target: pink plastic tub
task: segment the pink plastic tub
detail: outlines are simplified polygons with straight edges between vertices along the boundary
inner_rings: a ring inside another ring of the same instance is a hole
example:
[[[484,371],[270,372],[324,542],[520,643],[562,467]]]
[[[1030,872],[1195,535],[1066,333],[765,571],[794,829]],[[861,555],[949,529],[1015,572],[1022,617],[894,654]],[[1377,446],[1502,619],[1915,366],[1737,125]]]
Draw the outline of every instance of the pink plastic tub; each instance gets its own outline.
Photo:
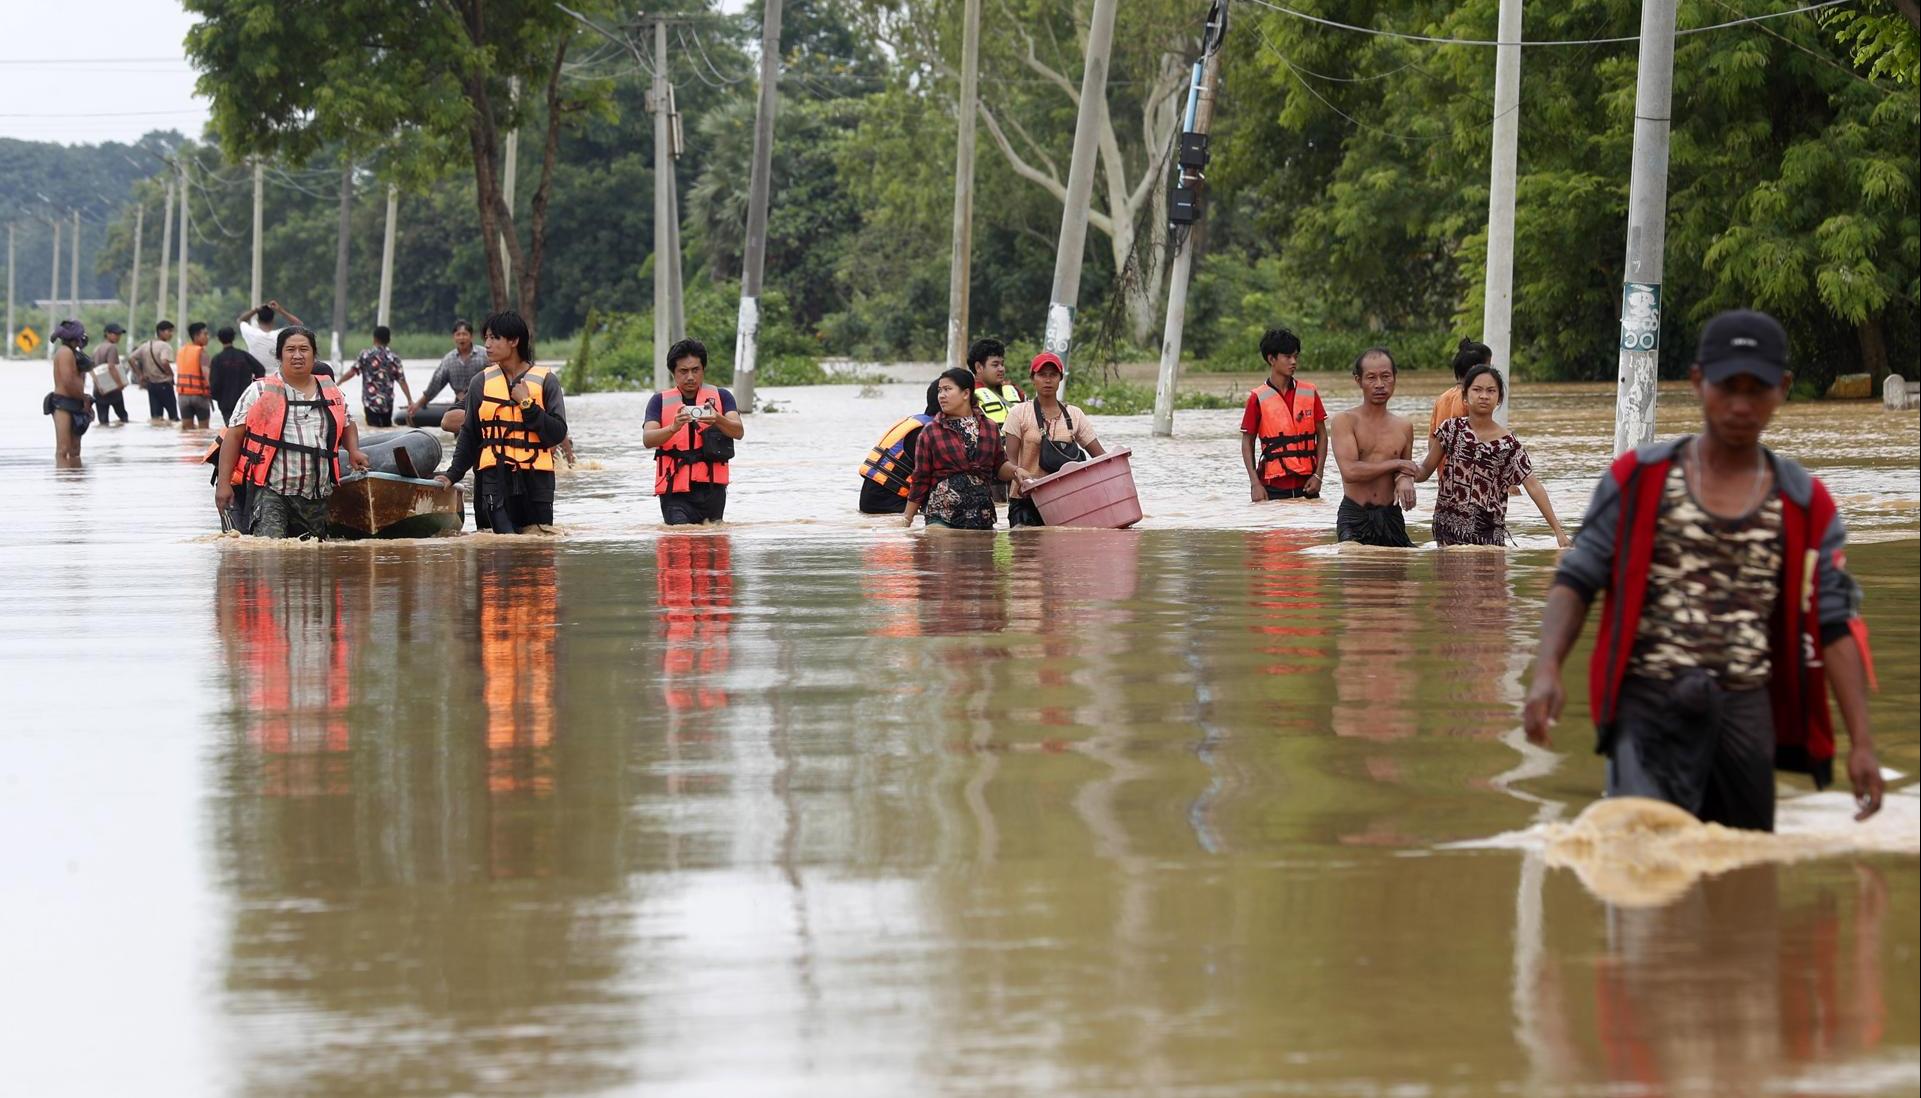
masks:
[[[1130,465],[1130,449],[1118,448],[1083,463],[1072,463],[1058,472],[1033,482],[1026,491],[1048,526],[1072,526],[1106,528],[1125,528],[1141,520],[1142,514]]]

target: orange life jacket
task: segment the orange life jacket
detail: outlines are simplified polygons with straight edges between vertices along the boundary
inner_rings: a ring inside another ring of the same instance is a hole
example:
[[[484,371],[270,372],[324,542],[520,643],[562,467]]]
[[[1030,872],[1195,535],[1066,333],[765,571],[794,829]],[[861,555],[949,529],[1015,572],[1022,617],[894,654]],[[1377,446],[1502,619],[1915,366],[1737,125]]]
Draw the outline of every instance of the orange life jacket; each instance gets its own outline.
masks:
[[[1317,396],[1315,388],[1307,382],[1296,382],[1291,409],[1279,390],[1265,381],[1250,394],[1259,399],[1260,415],[1259,439],[1261,444],[1259,476],[1266,483],[1288,476],[1306,477],[1317,473],[1317,433],[1314,413]],[[1260,397],[1263,387],[1268,395]]]
[[[911,492],[912,457],[906,453],[906,436],[933,422],[934,417],[922,414],[916,414],[902,419],[890,428],[862,462],[859,472],[862,477],[872,481],[902,498],[908,498]]]
[[[484,470],[500,463],[511,471],[531,470],[550,473],[555,469],[551,448],[541,443],[537,435],[527,427],[518,403],[510,397],[511,390],[501,368],[489,367],[480,377],[483,389],[478,415],[481,450],[475,466]],[[544,381],[551,371],[534,365],[521,375],[536,406],[544,410]]]
[[[210,397],[211,393],[204,366],[204,349],[192,342],[182,347],[175,365],[175,377],[178,397]]]
[[[337,449],[347,429],[348,419],[344,397],[336,386],[324,377],[314,376],[319,392],[314,400],[297,399],[279,374],[260,379],[263,390],[250,408],[245,421],[245,434],[235,472],[236,481],[264,487],[276,457],[284,450],[316,463],[327,475],[330,483],[337,483],[340,477]],[[318,448],[284,442],[285,426],[290,406],[324,407],[328,413],[324,446]]]
[[[726,485],[730,481],[727,461],[702,456],[702,445],[708,431],[717,429],[712,426],[721,413],[719,389],[710,385],[702,385],[694,404],[713,408],[714,419],[686,424],[656,451],[657,466],[655,492],[656,496],[690,491],[694,484]],[[670,424],[684,400],[676,387],[662,394],[661,425]]]

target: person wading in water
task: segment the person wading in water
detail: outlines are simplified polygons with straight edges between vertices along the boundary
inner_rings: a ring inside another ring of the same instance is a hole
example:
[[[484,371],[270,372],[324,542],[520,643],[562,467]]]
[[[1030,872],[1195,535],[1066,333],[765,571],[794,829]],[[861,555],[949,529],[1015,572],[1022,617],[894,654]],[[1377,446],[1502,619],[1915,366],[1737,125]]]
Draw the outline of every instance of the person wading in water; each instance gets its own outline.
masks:
[[[467,386],[465,414],[457,437],[454,458],[446,472],[434,478],[444,486],[459,482],[470,469],[476,470],[474,497],[478,528],[511,535],[552,526],[556,478],[552,451],[568,436],[560,377],[545,367],[534,366],[530,332],[523,318],[510,311],[489,316],[482,326],[489,366]]]
[[[924,511],[926,525],[989,531],[997,524],[997,513],[990,485],[1023,477],[1034,480],[1034,474],[1006,460],[999,429],[978,407],[971,374],[964,369],[952,368],[943,372],[936,383],[940,417],[922,431],[918,443],[912,489],[903,517],[907,527]]]
[[[1081,408],[1065,404],[1057,396],[1066,376],[1064,365],[1057,354],[1043,351],[1030,362],[1030,374],[1036,391],[1033,399],[1013,406],[1003,427],[1008,459],[1015,467],[1037,469],[1042,476],[1058,472],[1070,462],[1084,461],[1107,452],[1096,436],[1091,421]],[[1009,526],[1045,526],[1036,504],[1025,496],[1018,482],[1010,486]]]
[[[1434,431],[1417,481],[1424,482],[1439,468],[1441,472],[1440,491],[1431,525],[1439,545],[1505,545],[1509,540],[1506,518],[1509,491],[1517,485],[1524,488],[1552,529],[1559,547],[1566,548],[1570,542],[1534,470],[1530,455],[1517,438],[1493,417],[1505,396],[1500,374],[1489,364],[1471,366],[1463,382],[1467,413],[1445,421]]]
[[[1331,443],[1343,479],[1343,497],[1337,516],[1337,540],[1380,546],[1411,548],[1402,512],[1414,505],[1414,479],[1420,468],[1411,458],[1413,427],[1407,419],[1386,411],[1398,378],[1394,361],[1388,349],[1374,346],[1358,355],[1352,371],[1364,399],[1360,406],[1337,415],[1332,419]]]
[[[76,467],[80,465],[81,437],[92,424],[91,400],[85,392],[84,376],[93,366],[82,349],[87,343],[85,328],[79,321],[70,319],[58,325],[52,333],[55,348],[52,360],[53,388],[43,401],[43,412],[53,417],[56,440],[56,467]]]
[[[708,350],[700,340],[682,339],[670,347],[667,356],[675,387],[652,397],[644,413],[642,445],[656,448],[655,490],[665,525],[686,525],[723,521],[735,442],[744,437],[744,428],[731,391],[705,383]]]
[[[1319,499],[1328,452],[1327,413],[1315,386],[1295,379],[1302,345],[1297,335],[1284,327],[1265,332],[1260,344],[1261,354],[1269,369],[1269,377],[1248,394],[1241,425],[1243,466],[1249,476],[1251,502],[1298,498]]]
[[[284,327],[275,336],[280,371],[252,383],[235,408],[236,423],[223,429],[214,486],[216,505],[226,523],[238,485],[248,488],[242,531],[270,539],[297,536],[325,540],[327,533],[326,501],[340,478],[338,450],[346,449],[352,469],[366,471],[370,459],[359,449],[357,432],[342,395],[330,379],[315,376],[316,342],[312,332],[302,327]]]
[[[1775,812],[1774,769],[1807,772],[1819,789],[1831,781],[1835,746],[1827,695],[1831,690],[1852,743],[1845,764],[1862,820],[1880,810],[1884,787],[1870,732],[1867,693],[1873,675],[1857,585],[1845,570],[1843,522],[1827,489],[1795,461],[1767,450],[1760,438],[1790,390],[1786,333],[1771,316],[1745,310],[1719,313],[1703,328],[1689,379],[1702,404],[1703,432],[1623,454],[1599,481],[1571,550],[1563,556],[1547,599],[1534,673],[1522,712],[1527,738],[1543,745],[1566,700],[1560,672],[1597,592],[1606,594],[1588,681],[1599,751],[1608,756],[1606,795],[1653,797],[1729,827],[1772,831]]]

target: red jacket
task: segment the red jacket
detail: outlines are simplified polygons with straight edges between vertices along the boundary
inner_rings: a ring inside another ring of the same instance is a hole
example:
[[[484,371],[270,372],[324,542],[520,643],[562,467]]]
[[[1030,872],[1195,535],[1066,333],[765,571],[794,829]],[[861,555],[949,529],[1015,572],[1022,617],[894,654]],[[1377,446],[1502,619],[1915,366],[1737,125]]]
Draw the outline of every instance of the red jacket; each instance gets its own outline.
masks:
[[[1772,668],[1769,680],[1778,769],[1810,774],[1818,789],[1831,782],[1835,742],[1827,698],[1823,649],[1829,643],[1852,632],[1871,678],[1866,628],[1859,615],[1860,590],[1845,570],[1845,529],[1827,489],[1796,462],[1764,450],[1774,472],[1783,518],[1783,571],[1772,624]],[[1612,746],[1620,694],[1638,632],[1665,480],[1686,437],[1641,448],[1621,456],[1597,485],[1573,546],[1563,558],[1554,580],[1590,601],[1596,592],[1606,592],[1590,670],[1590,706],[1599,737],[1597,750],[1606,753]]]

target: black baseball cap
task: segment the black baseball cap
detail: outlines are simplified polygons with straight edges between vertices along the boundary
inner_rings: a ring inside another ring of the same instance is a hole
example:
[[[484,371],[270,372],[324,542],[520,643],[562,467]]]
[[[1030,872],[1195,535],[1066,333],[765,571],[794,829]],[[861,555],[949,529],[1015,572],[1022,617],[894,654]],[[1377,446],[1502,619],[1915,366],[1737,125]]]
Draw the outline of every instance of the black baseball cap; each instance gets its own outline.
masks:
[[[1730,310],[1718,314],[1709,320],[1700,333],[1695,360],[1707,380],[1720,383],[1740,374],[1748,374],[1770,385],[1780,385],[1788,367],[1787,337],[1780,323],[1766,313],[1753,310]]]
[[[109,323],[105,324],[104,331],[108,334],[124,334],[125,329],[116,323]]]

